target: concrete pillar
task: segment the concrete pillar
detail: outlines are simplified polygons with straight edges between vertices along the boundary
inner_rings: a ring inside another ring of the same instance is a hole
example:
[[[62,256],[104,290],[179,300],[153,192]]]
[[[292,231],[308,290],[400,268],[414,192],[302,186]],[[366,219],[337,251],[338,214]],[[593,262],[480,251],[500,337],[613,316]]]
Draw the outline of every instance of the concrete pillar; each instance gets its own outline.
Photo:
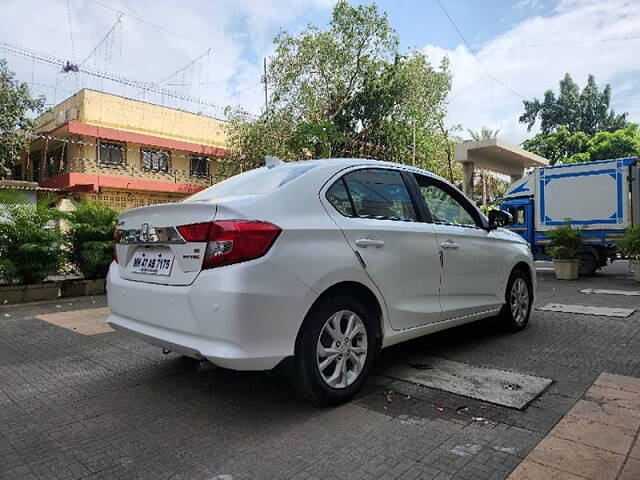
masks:
[[[463,162],[463,193],[470,198],[474,197],[473,196],[474,166],[474,162]]]

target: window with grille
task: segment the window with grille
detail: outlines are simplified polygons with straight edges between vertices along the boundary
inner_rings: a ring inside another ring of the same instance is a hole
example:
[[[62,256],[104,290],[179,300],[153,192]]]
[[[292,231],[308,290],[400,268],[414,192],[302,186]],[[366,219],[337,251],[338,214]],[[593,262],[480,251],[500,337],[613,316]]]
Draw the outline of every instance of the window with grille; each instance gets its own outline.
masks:
[[[45,164],[46,172],[47,177],[51,177],[67,170],[67,149],[63,146],[60,147],[52,150],[46,154],[46,160]]]
[[[143,168],[147,170],[165,172],[169,172],[169,167],[170,155],[168,151],[149,149],[141,149],[141,163]]]
[[[98,150],[98,159],[100,164],[112,166],[125,165],[125,148],[123,144],[99,141]]]
[[[190,174],[193,176],[202,176],[204,177],[209,175],[209,167],[210,159],[207,157],[195,155],[190,155]]]
[[[41,179],[41,153],[43,153],[40,150],[29,153],[29,161],[32,166],[32,180],[38,183]]]

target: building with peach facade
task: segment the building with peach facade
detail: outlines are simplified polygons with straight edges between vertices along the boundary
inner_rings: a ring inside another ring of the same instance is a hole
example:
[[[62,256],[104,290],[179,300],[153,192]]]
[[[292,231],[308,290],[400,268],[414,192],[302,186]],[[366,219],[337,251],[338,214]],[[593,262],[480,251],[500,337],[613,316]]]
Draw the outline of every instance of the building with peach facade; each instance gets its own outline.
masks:
[[[83,89],[37,118],[36,133],[16,175],[24,180],[36,182],[42,187],[55,188],[75,198],[89,198],[99,200],[119,210],[152,204],[174,201],[203,189],[221,179],[220,161],[226,152],[225,122],[210,117],[87,89]]]

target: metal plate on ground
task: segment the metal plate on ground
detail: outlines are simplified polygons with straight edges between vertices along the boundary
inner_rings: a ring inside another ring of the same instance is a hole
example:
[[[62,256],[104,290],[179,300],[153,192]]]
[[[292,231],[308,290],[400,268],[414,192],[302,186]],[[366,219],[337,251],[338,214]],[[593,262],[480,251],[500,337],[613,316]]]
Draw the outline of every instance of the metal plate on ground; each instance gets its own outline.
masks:
[[[110,311],[109,307],[99,308],[85,309],[38,315],[35,318],[75,332],[84,335],[93,335],[110,332],[114,330],[106,323],[106,319]]]
[[[547,311],[578,314],[598,316],[616,317],[625,318],[630,316],[636,310],[634,309],[599,307],[580,305],[568,305],[562,304],[550,303],[536,309],[542,311]]]
[[[594,294],[606,294],[613,295],[634,296],[640,296],[640,291],[628,290],[619,290],[597,289],[582,289],[579,293]]]
[[[403,363],[384,370],[381,375],[409,382],[496,404],[518,409],[522,409],[544,391],[554,381],[547,378],[538,377],[451,361],[434,357],[420,356],[407,363]]]

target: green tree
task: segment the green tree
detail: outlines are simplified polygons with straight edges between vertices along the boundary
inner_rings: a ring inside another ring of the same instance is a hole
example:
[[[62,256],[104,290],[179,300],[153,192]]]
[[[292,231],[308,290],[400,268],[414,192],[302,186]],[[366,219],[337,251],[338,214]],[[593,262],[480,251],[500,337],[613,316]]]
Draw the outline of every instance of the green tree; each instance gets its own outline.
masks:
[[[588,143],[587,150],[591,160],[598,160],[612,158],[618,158],[632,156],[640,156],[640,131],[637,124],[630,124],[624,128],[611,132],[602,132],[598,133],[591,138]]]
[[[552,90],[547,90],[542,101],[535,98],[529,101],[524,101],[524,113],[520,116],[519,121],[526,124],[529,132],[539,119],[541,134],[549,134],[555,131],[560,125],[564,125],[570,133],[581,131],[590,136],[603,131],[613,131],[624,127],[627,123],[627,113],[617,114],[610,108],[611,90],[609,84],[600,92],[593,75],[589,75],[587,84],[581,92],[571,76],[567,73],[560,83],[559,95],[557,97]]]
[[[280,33],[274,40],[275,50],[266,78],[270,93],[268,107],[258,118],[251,118],[242,112],[230,112],[229,139],[230,153],[229,164],[249,168],[261,163],[265,155],[275,155],[286,160],[333,156],[340,157],[364,156],[408,163],[414,163],[451,176],[454,167],[451,163],[452,142],[443,124],[445,113],[445,100],[452,84],[447,59],[435,69],[420,50],[401,55],[397,33],[390,26],[386,15],[380,13],[375,5],[353,7],[343,0],[336,4],[327,31],[311,25],[298,34]]]
[[[33,98],[26,83],[16,81],[14,73],[9,70],[5,59],[0,59],[0,178],[6,178],[10,173],[14,165],[18,162],[23,151],[27,148],[29,140],[27,135],[33,130],[34,120],[28,116],[33,113],[40,113],[44,106],[44,97]]]
[[[468,129],[466,130],[473,141],[479,141],[492,139],[496,139],[500,131],[500,129],[493,130],[486,127],[482,127],[480,131],[475,131]]]
[[[533,152],[550,160],[552,165],[558,162],[586,151],[589,137],[586,133],[581,131],[571,132],[567,126],[563,125],[559,125],[554,131],[546,134],[540,133],[531,138],[523,142],[524,149]]]
[[[596,84],[593,75],[589,75],[586,86],[581,91],[568,73],[561,81],[558,97],[552,90],[547,90],[542,101],[535,99],[524,102],[524,112],[519,119],[521,123],[526,123],[529,131],[540,120],[540,132],[522,143],[525,149],[549,159],[552,165],[558,162],[569,163],[580,162],[604,158],[612,158],[616,156],[611,152],[630,152],[624,155],[630,155],[633,150],[629,132],[624,133],[629,125],[627,118],[627,113],[617,114],[610,108],[611,96],[611,89],[608,84],[601,92]]]

